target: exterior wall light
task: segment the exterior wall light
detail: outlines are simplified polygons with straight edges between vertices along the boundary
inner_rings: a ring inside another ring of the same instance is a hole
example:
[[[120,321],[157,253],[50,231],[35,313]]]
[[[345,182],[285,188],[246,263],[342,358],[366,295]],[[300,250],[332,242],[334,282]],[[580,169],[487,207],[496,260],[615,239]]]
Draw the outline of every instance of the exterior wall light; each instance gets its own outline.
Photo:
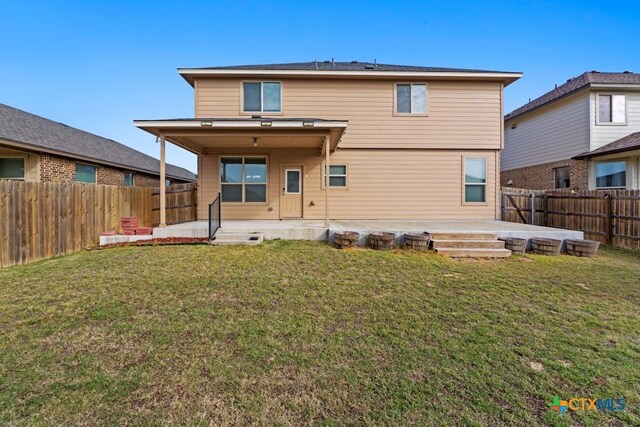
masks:
[[[306,127],[312,127],[314,126],[314,122],[310,121],[303,121],[303,126]]]
[[[261,126],[265,127],[269,127],[272,126],[272,122],[270,121],[262,121],[261,124]]]
[[[213,125],[213,122],[211,121],[201,121],[201,126],[206,127],[204,126],[209,127]]]

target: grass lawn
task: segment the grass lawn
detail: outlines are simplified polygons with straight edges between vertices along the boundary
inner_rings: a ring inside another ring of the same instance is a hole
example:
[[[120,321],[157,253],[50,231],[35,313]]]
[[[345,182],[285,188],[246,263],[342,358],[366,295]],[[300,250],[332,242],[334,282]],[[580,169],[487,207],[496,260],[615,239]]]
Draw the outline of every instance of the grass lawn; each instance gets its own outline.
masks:
[[[358,250],[340,251],[322,243],[275,241],[256,247],[216,247],[198,246],[130,247],[91,251],[0,271],[0,424],[75,425],[171,424],[344,425],[640,425],[640,254],[603,248],[597,258],[521,256],[502,261],[452,260],[431,253],[389,252]],[[559,415],[547,407],[554,397],[625,397],[627,408],[618,412],[571,412]]]

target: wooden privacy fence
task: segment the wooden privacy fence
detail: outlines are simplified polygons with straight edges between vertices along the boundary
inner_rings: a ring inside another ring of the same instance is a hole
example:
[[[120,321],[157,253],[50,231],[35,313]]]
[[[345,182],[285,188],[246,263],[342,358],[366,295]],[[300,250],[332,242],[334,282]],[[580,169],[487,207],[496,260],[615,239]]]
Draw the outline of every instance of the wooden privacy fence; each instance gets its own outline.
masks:
[[[562,190],[530,190],[504,187],[502,191],[501,204],[501,219],[507,221],[584,231],[586,239],[597,240],[620,248],[640,250],[640,190],[608,190],[586,191]]]
[[[71,253],[98,245],[101,232],[120,229],[120,218],[124,216],[139,216],[141,226],[150,226],[155,224],[154,215],[159,215],[153,208],[155,203],[159,204],[158,197],[152,194],[158,192],[160,188],[121,187],[91,184],[67,183],[46,183],[0,180],[0,267],[22,264],[59,255]],[[169,193],[167,207],[174,203],[171,197],[182,198],[179,204],[195,203],[195,183],[168,187],[168,191],[178,188],[184,189],[190,185],[193,190],[189,193]],[[167,210],[167,215],[175,222],[195,220],[195,208],[180,207]]]
[[[197,220],[197,185],[194,183],[188,183],[184,184],[177,184],[166,188],[166,219],[167,225],[193,221]],[[153,226],[158,225],[160,221],[160,187],[153,188],[152,216]]]

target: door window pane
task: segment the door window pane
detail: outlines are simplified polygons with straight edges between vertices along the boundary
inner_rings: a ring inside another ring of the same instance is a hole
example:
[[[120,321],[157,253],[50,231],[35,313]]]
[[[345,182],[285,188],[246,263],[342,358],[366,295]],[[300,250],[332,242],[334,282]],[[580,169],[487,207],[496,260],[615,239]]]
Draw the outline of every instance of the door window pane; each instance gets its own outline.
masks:
[[[286,193],[294,193],[296,194],[300,193],[300,172],[297,170],[286,170]]]
[[[596,164],[596,188],[626,187],[626,161],[612,161],[610,162],[600,162]]]
[[[411,100],[412,104],[411,113],[426,113],[426,86],[421,84],[415,84],[411,86]]]
[[[598,95],[598,121],[602,123],[611,123],[611,95]]]
[[[245,163],[244,174],[246,183],[266,183],[266,158],[245,158]]]
[[[0,179],[25,179],[25,169],[24,158],[0,158]]]
[[[75,179],[77,182],[90,183],[96,183],[96,168],[93,166],[80,164],[76,164],[76,174]]]
[[[485,185],[465,185],[465,202],[485,202]]]
[[[567,188],[571,187],[570,186],[570,167],[562,167],[554,169],[554,173],[555,189]]]
[[[278,82],[264,82],[263,85],[263,103],[264,101],[263,111],[268,112],[281,112],[281,84]]]
[[[247,184],[245,187],[245,202],[266,202],[266,184]]]
[[[238,185],[222,184],[221,198],[223,202],[242,202],[242,185]]]
[[[242,183],[242,158],[221,158],[221,183]]]
[[[397,113],[411,113],[411,85],[405,84],[398,84],[397,87]]]
[[[244,111],[254,111],[258,112],[261,111],[261,83],[257,82],[258,83],[243,82],[244,104]]]

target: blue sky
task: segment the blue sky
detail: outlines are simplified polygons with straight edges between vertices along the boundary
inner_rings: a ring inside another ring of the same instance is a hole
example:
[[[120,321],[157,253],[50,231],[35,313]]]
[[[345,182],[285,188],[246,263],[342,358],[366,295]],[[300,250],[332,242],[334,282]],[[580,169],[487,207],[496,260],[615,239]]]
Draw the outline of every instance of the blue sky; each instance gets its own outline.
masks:
[[[505,89],[505,108],[507,112],[586,70],[640,72],[640,2],[566,1],[562,2],[432,1],[357,1],[341,2],[271,1],[250,2],[238,1],[135,1],[45,2],[0,0],[3,41],[0,45],[0,102],[122,142],[155,157],[159,153],[153,137],[134,128],[132,119],[176,118],[193,116],[193,90],[175,71],[179,67],[308,61],[325,59],[373,61],[402,64],[487,69],[525,72],[524,78]],[[196,171],[196,157],[175,147],[168,149],[168,161]]]

